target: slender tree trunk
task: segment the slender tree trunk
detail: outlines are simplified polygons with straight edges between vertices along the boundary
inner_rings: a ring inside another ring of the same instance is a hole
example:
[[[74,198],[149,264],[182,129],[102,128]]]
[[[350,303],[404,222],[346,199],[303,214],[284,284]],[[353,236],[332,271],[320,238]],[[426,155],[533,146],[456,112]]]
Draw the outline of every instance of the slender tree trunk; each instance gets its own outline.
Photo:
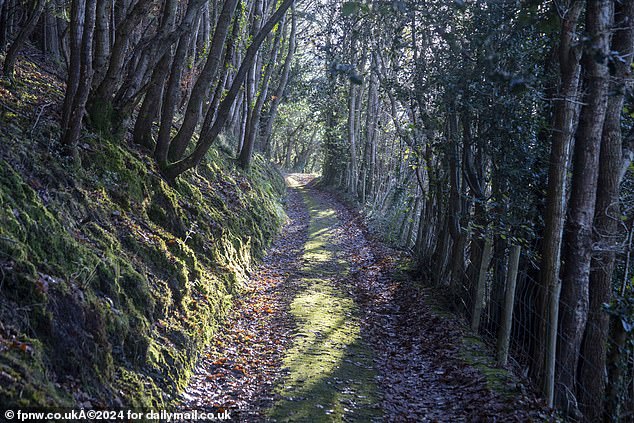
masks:
[[[109,28],[111,9],[110,11],[111,1],[109,0],[97,0],[97,10],[96,14],[94,56],[93,66],[95,71],[95,75],[93,79],[93,89],[97,89],[97,84],[101,81],[106,70],[107,63],[110,52],[110,26]]]
[[[90,90],[93,75],[92,60],[93,36],[95,24],[96,12],[96,0],[73,0],[76,2],[85,2],[85,16],[81,41],[81,49],[79,82],[75,96],[73,100],[68,129],[62,135],[62,143],[65,147],[67,153],[75,154],[76,146],[80,136],[85,109],[86,104]]]
[[[63,104],[61,124],[62,132],[65,133],[69,130],[70,121],[73,110],[73,103],[76,96],[80,80],[81,66],[81,43],[83,30],[85,10],[85,5],[79,1],[74,1],[71,5],[70,28],[70,38],[69,42],[70,52],[70,56],[69,65],[67,71],[67,77],[65,95]]]
[[[541,380],[544,394],[549,405],[553,405],[554,395],[554,376],[559,296],[561,288],[559,277],[561,247],[566,205],[567,177],[572,139],[576,118],[576,103],[579,80],[579,56],[575,42],[579,18],[582,11],[584,2],[580,0],[569,0],[561,28],[559,46],[559,64],[561,81],[558,95],[554,103],[554,119],[552,131],[552,142],[550,155],[544,237],[542,248],[541,282],[536,314],[540,324],[539,333],[536,337],[533,354],[539,366],[536,370],[536,376]]]
[[[154,143],[151,134],[155,118],[160,112],[160,103],[165,84],[169,74],[172,61],[172,51],[166,51],[153,70],[151,77],[145,90],[145,95],[134,126],[133,135],[134,142],[149,149],[154,148]],[[164,3],[161,26],[159,32],[166,33],[173,31],[176,25],[178,1],[174,0],[170,0]]]
[[[0,0],[0,52],[4,52],[9,37],[8,12],[8,6],[11,1]]]
[[[219,78],[208,109],[200,131],[203,132],[208,131],[216,118],[216,114],[221,100],[224,93],[230,86],[229,81],[232,70],[232,65],[236,51],[236,44],[238,43],[240,34],[240,20],[242,13],[241,11],[243,7],[242,2],[237,5],[238,10],[235,15],[232,32],[225,50],[224,67],[222,75]]]
[[[172,60],[171,54],[166,53],[160,61],[154,71],[136,120],[133,133],[134,142],[149,149],[155,148],[155,144],[152,139],[152,129],[154,121],[160,110],[159,106],[165,83],[169,73]]]
[[[125,18],[116,24],[116,33],[111,51],[110,58],[107,70],[103,75],[103,81],[95,80],[96,89],[92,95],[90,102],[95,108],[99,109],[111,101],[124,68],[127,49],[134,31],[140,23],[147,15],[151,7],[155,4],[157,0],[138,0],[128,15],[124,9],[119,9]]]
[[[5,59],[3,67],[3,71],[5,78],[10,80],[13,79],[14,68],[18,53],[23,47],[28,38],[33,32],[46,5],[46,0],[36,0],[33,10],[32,10],[26,23],[22,28],[8,50]]]
[[[122,119],[129,117],[144,93],[147,84],[156,66],[165,53],[171,53],[172,47],[178,40],[183,33],[190,31],[194,21],[200,13],[201,6],[206,0],[197,0],[188,2],[186,13],[180,24],[176,26],[176,21],[179,1],[175,0],[170,0],[165,2],[162,15],[162,21],[158,31],[147,43],[138,43],[135,49],[135,65],[129,68],[126,76],[116,92],[112,102],[113,108]]]
[[[356,197],[356,192],[357,184],[356,184],[358,168],[357,145],[356,134],[357,136],[356,121],[357,103],[359,94],[359,90],[354,84],[350,83],[348,109],[348,134],[349,162],[350,176],[348,180],[347,189],[350,194],[354,197]]]
[[[277,113],[278,108],[282,100],[289,78],[292,63],[295,52],[296,46],[297,19],[294,5],[293,4],[291,15],[291,31],[289,36],[288,49],[283,68],[280,76],[280,80],[274,94],[270,105],[265,128],[262,134],[262,149],[268,157],[271,153],[271,145],[270,145],[273,126]]]
[[[181,81],[186,62],[187,54],[192,34],[192,27],[188,26],[180,36],[172,62],[172,66],[166,89],[165,87],[162,103],[159,130],[154,156],[161,168],[167,166],[168,162],[168,155],[171,137],[172,125],[181,94]],[[191,6],[192,5],[188,5],[188,13]]]
[[[251,162],[262,111],[265,102],[268,96],[268,89],[271,77],[273,73],[277,59],[282,31],[278,31],[275,36],[270,53],[270,58],[266,67],[258,92],[257,98],[249,116],[244,142],[238,158],[239,165],[245,170],[249,167]]]
[[[506,253],[508,245],[507,238],[497,235],[494,239],[493,265],[492,263],[494,276],[492,285],[490,313],[490,329],[492,333],[497,333],[501,323],[505,294],[505,286],[507,279],[507,266]],[[505,198],[504,193],[508,192],[509,188],[506,179],[501,175],[492,175],[492,190],[496,200],[492,210],[494,216],[505,216],[508,212],[508,202]]]
[[[217,117],[211,129],[202,133],[194,150],[190,155],[162,170],[168,179],[172,180],[185,171],[198,165],[208,150],[219,134],[228,118],[230,110],[243,83],[248,70],[252,65],[255,59],[257,52],[267,35],[282,18],[286,12],[290,7],[294,0],[284,0],[273,14],[267,21],[253,39],[247,50],[229,91],[219,106]]]
[[[52,57],[54,61],[60,63],[62,59],[62,54],[60,48],[60,36],[58,30],[55,1],[48,1],[45,12],[45,31],[47,40],[46,47],[46,52]],[[2,8],[0,5],[0,11]]]
[[[466,243],[466,237],[463,230],[463,202],[461,197],[463,192],[463,183],[461,175],[460,152],[458,137],[458,115],[453,109],[448,114],[449,124],[448,122],[450,148],[449,161],[450,190],[449,209],[449,231],[452,240],[451,263],[449,286],[454,298],[461,298],[460,293],[462,289],[462,284],[464,280],[464,250]],[[468,123],[463,122],[464,126]]]
[[[211,44],[207,61],[193,88],[191,96],[189,99],[183,122],[178,133],[171,143],[169,151],[169,157],[171,161],[179,160],[183,155],[200,120],[203,103],[207,95],[210,86],[217,74],[220,65],[220,61],[223,57],[222,53],[238,2],[238,0],[225,0],[214,34]]]
[[[375,156],[374,158],[377,122],[379,109],[378,86],[378,79],[374,68],[376,67],[375,59],[375,55],[372,55],[370,70],[370,78],[368,90],[368,94],[365,129],[365,141],[363,161],[361,201],[363,205],[371,194],[373,187]]]

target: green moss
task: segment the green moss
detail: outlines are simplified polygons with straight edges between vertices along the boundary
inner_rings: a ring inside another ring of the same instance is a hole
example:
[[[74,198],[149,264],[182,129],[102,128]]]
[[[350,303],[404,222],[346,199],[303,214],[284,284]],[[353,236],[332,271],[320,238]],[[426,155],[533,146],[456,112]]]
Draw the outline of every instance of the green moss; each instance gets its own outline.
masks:
[[[124,367],[120,367],[117,371],[116,377],[120,391],[129,406],[136,409],[157,409],[164,408],[167,400],[164,393],[156,383],[153,378],[137,370]]]
[[[75,375],[88,393],[108,403],[118,396],[127,406],[154,407],[165,404],[188,380],[199,351],[208,343],[232,299],[239,292],[254,257],[260,257],[284,218],[278,202],[280,181],[270,182],[265,178],[280,176],[260,162],[261,172],[242,176],[222,154],[214,154],[198,172],[180,180],[175,189],[159,178],[150,161],[120,145],[95,137],[87,137],[81,152],[82,167],[64,165],[62,161],[51,160],[46,152],[28,152],[33,168],[26,178],[7,162],[0,163],[0,263],[10,263],[12,271],[1,285],[0,314],[3,324],[17,334],[31,333],[40,355],[34,358],[0,350],[0,379],[6,373],[16,385],[0,388],[0,400],[6,405],[68,405],[72,402],[63,384],[54,384],[67,375]],[[60,184],[60,190],[41,194],[24,181],[28,177],[33,180],[74,181],[71,193]],[[18,156],[26,154],[19,142],[10,145]],[[10,312],[21,307],[28,311],[23,316]],[[18,398],[16,392],[29,392]]]
[[[97,131],[106,134],[112,132],[112,124],[115,118],[114,108],[110,102],[99,99],[93,99],[93,101],[87,106],[90,125]]]
[[[52,213],[42,203],[36,192],[24,182],[8,163],[0,162],[0,231],[3,241],[0,247],[10,247],[3,251],[7,256],[16,258],[28,256],[37,260],[30,260],[40,264],[41,268],[47,272],[62,275],[71,271],[75,266],[75,260],[84,255],[79,245],[72,239]]]
[[[31,407],[70,406],[72,401],[69,395],[56,389],[48,378],[43,358],[43,348],[39,340],[25,337],[17,341],[3,342],[3,349],[7,347],[0,356],[0,403],[5,406],[14,405],[20,407]]]
[[[495,361],[492,357],[494,356],[489,347],[478,336],[465,336],[462,341],[461,358],[467,363],[480,371],[485,376],[489,389],[499,393],[511,400],[517,396],[517,389],[518,384],[515,377],[508,370],[497,367]]]

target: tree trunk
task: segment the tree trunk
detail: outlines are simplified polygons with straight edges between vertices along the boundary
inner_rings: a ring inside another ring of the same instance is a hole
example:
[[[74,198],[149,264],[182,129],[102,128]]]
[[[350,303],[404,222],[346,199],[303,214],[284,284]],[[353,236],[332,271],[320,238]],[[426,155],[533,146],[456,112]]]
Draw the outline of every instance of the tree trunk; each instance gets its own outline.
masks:
[[[370,197],[373,190],[375,157],[375,149],[377,121],[379,113],[378,80],[375,69],[375,55],[372,55],[370,70],[370,75],[366,115],[364,152],[363,156],[361,181],[362,185],[361,194],[361,201],[364,205],[368,197]]]
[[[15,63],[19,52],[23,47],[28,38],[33,32],[37,24],[46,4],[46,0],[36,0],[34,7],[26,23],[22,28],[8,50],[5,58],[3,72],[6,79],[12,80],[13,78]]]
[[[356,134],[357,136],[356,121],[357,104],[359,93],[359,91],[355,84],[350,83],[349,91],[348,112],[348,123],[347,127],[348,131],[349,165],[350,174],[347,183],[347,191],[354,197],[356,197],[357,175],[358,170],[357,145]]]
[[[208,109],[200,131],[203,132],[208,130],[213,125],[220,102],[224,93],[230,86],[229,81],[232,71],[232,65],[236,51],[236,45],[239,40],[241,26],[240,24],[243,6],[241,1],[237,6],[238,10],[235,14],[233,28],[225,50],[224,64],[224,68],[223,72],[219,78]]]
[[[95,24],[96,12],[96,0],[73,0],[76,2],[85,2],[85,16],[81,41],[80,64],[80,78],[76,93],[73,99],[68,128],[62,135],[62,141],[67,153],[75,154],[76,146],[80,136],[85,109],[86,104],[90,90],[93,75],[92,60],[93,36]]]
[[[265,102],[268,96],[268,89],[270,81],[277,59],[282,31],[278,31],[274,39],[270,54],[270,58],[266,67],[258,92],[257,98],[249,116],[244,142],[238,158],[238,163],[244,170],[249,167],[251,162],[262,111]]]
[[[46,44],[46,52],[52,57],[55,62],[60,63],[62,59],[62,54],[60,48],[60,35],[58,31],[58,28],[56,12],[56,6],[55,1],[48,1],[45,13],[45,32],[47,41]],[[0,11],[2,8],[0,5]]]
[[[154,71],[148,87],[134,126],[133,135],[134,142],[149,149],[152,149],[156,146],[152,139],[152,129],[154,121],[160,110],[159,106],[165,83],[169,73],[172,60],[171,54],[166,53],[160,61]]]
[[[579,385],[584,387],[579,392],[579,402],[586,422],[600,421],[604,413],[604,402],[606,383],[606,363],[610,316],[605,312],[603,305],[610,302],[612,290],[612,278],[620,235],[620,220],[619,189],[621,180],[622,152],[621,117],[624,101],[626,79],[631,77],[631,64],[634,51],[634,2],[616,2],[615,7],[615,28],[611,50],[617,52],[620,57],[628,59],[623,61],[615,60],[605,121],[602,134],[596,205],[594,220],[595,243],[599,247],[592,260],[589,289],[589,307],[588,318],[581,354],[585,359],[580,363],[579,376]]]
[[[187,53],[191,39],[192,27],[188,26],[180,37],[176,49],[167,85],[163,96],[158,137],[156,147],[154,152],[154,156],[161,168],[168,165],[168,157],[171,135],[172,125],[181,94],[181,80],[186,63]]]
[[[269,157],[272,150],[270,144],[272,131],[278,108],[282,100],[289,78],[292,63],[295,52],[296,46],[297,19],[294,4],[291,13],[291,31],[289,36],[288,49],[285,59],[279,82],[272,99],[268,113],[265,128],[261,135],[262,145],[262,150]]]
[[[516,245],[511,247],[511,251],[509,259],[509,268],[506,276],[505,287],[504,303],[501,322],[497,335],[497,349],[496,354],[498,365],[503,367],[507,366],[509,348],[510,344],[512,326],[515,295],[521,247]]]
[[[244,81],[247,71],[252,65],[257,52],[267,35],[282,18],[294,0],[284,0],[283,2],[263,26],[253,39],[247,50],[229,91],[219,106],[217,117],[211,129],[202,133],[196,146],[192,154],[177,162],[164,168],[163,172],[168,179],[172,180],[187,170],[197,166],[203,158],[211,145],[219,134],[228,118],[230,110]]]
[[[157,0],[138,0],[130,12],[126,14],[122,21],[117,23],[116,28],[116,33],[111,51],[110,58],[106,72],[103,75],[103,81],[95,81],[96,89],[92,95],[90,102],[95,108],[99,109],[104,106],[104,102],[109,103],[116,90],[117,84],[121,77],[125,63],[125,59],[128,46],[132,34]],[[127,12],[120,9],[121,14]]]
[[[609,80],[608,67],[608,58],[610,50],[610,32],[613,16],[613,6],[611,0],[596,0],[587,2],[586,19],[586,30],[592,44],[586,47],[583,56],[585,94],[575,145],[571,191],[565,238],[565,265],[561,290],[556,402],[561,408],[576,416],[579,412],[576,396],[577,371],[582,338],[585,328],[588,310],[588,290],[592,249],[592,231],[596,200],[601,138],[607,105]]]
[[[463,185],[460,161],[460,151],[458,137],[458,114],[452,109],[448,115],[448,136],[450,144],[449,163],[450,188],[449,211],[449,231],[452,241],[451,266],[449,285],[453,298],[461,298],[460,294],[464,278],[464,250],[466,242],[466,237],[462,226],[464,211],[462,198],[463,190]],[[462,124],[467,125],[467,121]]]
[[[223,5],[223,8],[216,27],[206,63],[193,88],[191,96],[189,99],[183,122],[178,133],[171,143],[169,151],[169,160],[175,161],[181,158],[190,142],[191,138],[200,119],[203,103],[209,91],[209,87],[216,76],[220,65],[220,61],[223,57],[222,53],[238,2],[238,0],[226,0]]]
[[[97,89],[97,85],[102,80],[105,72],[109,54],[110,54],[110,30],[109,26],[111,9],[110,11],[111,1],[109,0],[97,0],[97,7],[95,29],[95,33],[94,58],[93,65],[95,72],[93,80],[93,89]]]
[[[559,64],[561,80],[558,95],[554,103],[554,120],[548,180],[544,238],[542,248],[541,283],[536,315],[539,320],[540,326],[533,352],[538,368],[534,369],[538,380],[541,380],[544,394],[549,405],[553,404],[554,390],[555,345],[556,345],[559,295],[561,287],[559,276],[561,247],[566,205],[567,177],[572,139],[576,118],[576,102],[580,72],[578,52],[575,44],[578,21],[583,8],[583,0],[570,0],[561,26],[559,52]]]
[[[61,128],[63,133],[68,132],[73,108],[73,102],[76,96],[80,80],[81,66],[81,45],[85,11],[85,5],[80,1],[74,1],[71,5],[70,28],[70,38],[69,42],[70,56],[69,65],[67,71],[66,88],[62,111]]]

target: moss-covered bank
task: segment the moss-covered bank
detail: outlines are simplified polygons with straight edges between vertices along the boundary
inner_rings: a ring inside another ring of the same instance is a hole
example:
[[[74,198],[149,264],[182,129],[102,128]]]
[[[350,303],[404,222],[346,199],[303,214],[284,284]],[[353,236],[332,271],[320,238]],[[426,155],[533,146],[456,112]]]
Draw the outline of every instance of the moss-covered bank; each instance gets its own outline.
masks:
[[[281,176],[258,157],[248,175],[236,169],[220,149],[211,153],[202,167],[179,180],[174,188],[164,182],[145,153],[88,134],[81,142],[78,162],[56,156],[57,125],[44,120],[34,129],[30,120],[7,112],[0,116],[0,403],[4,406],[45,406],[64,405],[158,407],[169,404],[175,392],[185,384],[199,352],[211,340],[218,322],[247,277],[252,260],[261,255],[284,217],[278,201],[285,187]]]

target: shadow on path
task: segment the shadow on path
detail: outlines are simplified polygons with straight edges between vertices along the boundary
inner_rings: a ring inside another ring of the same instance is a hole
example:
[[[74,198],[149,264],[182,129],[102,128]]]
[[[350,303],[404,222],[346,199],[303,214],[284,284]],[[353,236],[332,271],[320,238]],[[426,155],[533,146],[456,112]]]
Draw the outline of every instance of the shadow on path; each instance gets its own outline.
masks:
[[[341,225],[336,210],[329,206],[320,193],[307,187],[304,179],[291,174],[287,179],[289,187],[301,193],[310,215],[307,241],[304,248],[303,264],[296,276],[299,289],[290,305],[290,312],[296,324],[292,344],[283,359],[285,376],[275,390],[279,397],[267,415],[274,421],[310,422],[345,421],[359,421],[368,422],[380,419],[382,415],[376,404],[380,403],[375,380],[376,374],[372,366],[372,351],[362,338],[357,306],[348,291],[346,277],[349,273],[349,264],[341,257],[341,232],[336,230]]]

